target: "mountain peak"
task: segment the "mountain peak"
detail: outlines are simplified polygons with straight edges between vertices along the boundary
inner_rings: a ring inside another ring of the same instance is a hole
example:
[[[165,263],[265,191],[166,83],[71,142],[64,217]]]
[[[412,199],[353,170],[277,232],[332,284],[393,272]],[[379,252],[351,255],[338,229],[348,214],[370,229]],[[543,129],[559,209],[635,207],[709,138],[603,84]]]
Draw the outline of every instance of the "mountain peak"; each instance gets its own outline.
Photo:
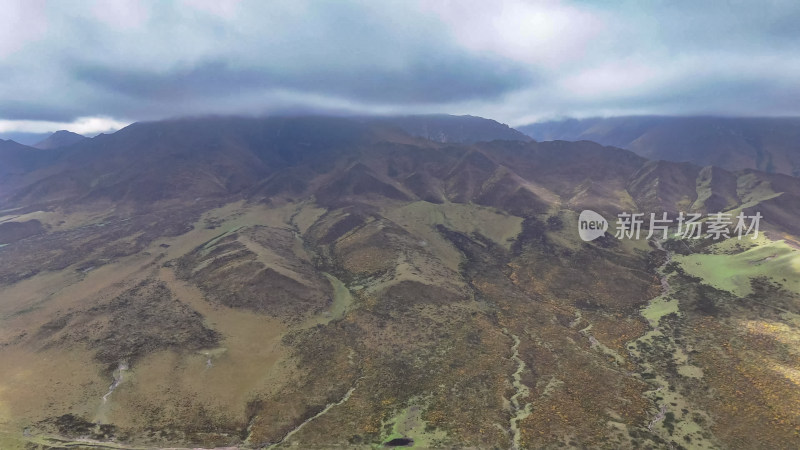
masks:
[[[53,149],[68,146],[87,139],[85,136],[66,130],[58,130],[45,139],[33,145],[33,147],[40,149]]]
[[[517,130],[494,120],[481,117],[468,115],[426,114],[422,115],[391,116],[368,119],[397,127],[409,134],[436,142],[454,144],[469,144],[483,141],[504,140],[529,142],[531,138]]]

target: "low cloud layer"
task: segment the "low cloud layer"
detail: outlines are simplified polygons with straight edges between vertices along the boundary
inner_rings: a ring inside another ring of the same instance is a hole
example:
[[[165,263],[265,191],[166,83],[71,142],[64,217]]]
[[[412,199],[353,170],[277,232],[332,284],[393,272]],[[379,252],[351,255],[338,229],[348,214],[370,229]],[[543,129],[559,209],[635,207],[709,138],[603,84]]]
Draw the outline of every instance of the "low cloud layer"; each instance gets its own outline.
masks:
[[[207,114],[336,113],[418,113],[439,112],[481,115],[516,125],[554,117],[641,114],[800,115],[800,26],[800,5],[793,1],[745,2],[735,0],[705,2],[673,1],[667,2],[447,1],[197,1],[153,2],[100,0],[68,2],[0,1],[0,134],[15,131],[39,132],[66,127],[89,134],[114,129],[132,121]]]

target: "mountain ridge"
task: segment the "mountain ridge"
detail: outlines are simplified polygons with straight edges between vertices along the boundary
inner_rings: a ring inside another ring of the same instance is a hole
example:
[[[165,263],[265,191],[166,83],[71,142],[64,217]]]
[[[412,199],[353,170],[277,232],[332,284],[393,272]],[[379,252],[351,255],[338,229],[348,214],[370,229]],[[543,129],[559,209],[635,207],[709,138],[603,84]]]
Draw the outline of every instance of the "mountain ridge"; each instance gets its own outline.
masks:
[[[743,203],[744,194],[732,193],[731,183],[741,176],[723,169],[667,162],[648,161],[630,151],[587,142],[562,142],[508,141],[456,143],[433,141],[407,134],[385,117],[371,122],[358,119],[308,116],[304,117],[249,118],[223,117],[175,119],[167,121],[135,123],[115,133],[81,141],[66,148],[56,149],[46,160],[34,159],[18,171],[33,169],[33,183],[17,182],[18,188],[6,192],[4,208],[15,207],[20,203],[78,201],[94,199],[138,202],[247,194],[269,179],[271,193],[284,189],[278,183],[290,183],[298,196],[308,192],[308,182],[291,176],[292,171],[301,170],[312,176],[337,173],[337,162],[348,158],[360,161],[361,170],[345,173],[342,183],[329,186],[317,195],[331,200],[343,192],[385,189],[381,194],[407,199],[424,198],[462,202],[490,196],[488,191],[480,195],[480,186],[497,176],[514,191],[505,194],[527,192],[533,205],[537,189],[546,196],[558,195],[569,204],[591,208],[591,201],[596,201],[595,209],[630,207],[652,211],[661,210],[673,213],[712,206],[732,208]],[[408,167],[420,164],[401,157],[405,148],[419,160],[443,161],[455,154],[465,155],[446,173],[440,170],[408,171]],[[15,150],[6,153],[33,158],[30,147],[12,145]],[[776,177],[756,170],[745,174],[771,183]],[[797,183],[775,182],[785,187],[788,196],[798,195]],[[448,122],[474,123],[474,117],[446,116]],[[700,173],[717,175],[714,182],[705,186]],[[373,170],[363,164],[374,160],[377,165]],[[715,182],[721,178],[730,180],[723,187]],[[416,153],[422,148],[430,149],[426,154]],[[505,128],[500,128],[500,138],[505,136]],[[502,167],[508,176],[496,172]],[[703,196],[703,205],[694,201]],[[616,193],[629,191],[622,198]],[[645,192],[658,186],[659,191]]]
[[[765,118],[696,116],[622,116],[605,118],[569,119],[531,124],[517,128],[537,140],[590,140],[631,150],[650,159],[661,159],[680,162],[689,161],[702,166],[713,165],[732,170],[737,170],[749,168],[800,176],[800,118]]]
[[[523,133],[509,126],[490,119],[468,115],[426,114],[428,115],[415,115],[376,117],[369,117],[361,119],[370,122],[385,123],[397,127],[414,136],[441,143],[473,143],[482,141],[505,140],[528,141],[529,137]]]

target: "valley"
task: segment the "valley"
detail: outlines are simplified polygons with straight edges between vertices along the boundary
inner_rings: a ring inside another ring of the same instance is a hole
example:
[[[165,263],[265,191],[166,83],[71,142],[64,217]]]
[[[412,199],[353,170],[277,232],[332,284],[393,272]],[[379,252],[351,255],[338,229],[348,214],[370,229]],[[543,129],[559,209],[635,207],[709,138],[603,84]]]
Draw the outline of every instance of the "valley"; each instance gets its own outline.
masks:
[[[388,446],[502,448],[736,448],[757,446],[756,438],[776,449],[800,439],[800,355],[796,353],[800,308],[797,210],[790,207],[800,193],[797,180],[756,171],[740,174],[646,160],[630,152],[587,142],[538,143],[519,140],[466,143],[428,140],[381,123],[317,117],[286,119],[193,119],[137,124],[112,135],[78,142],[2,191],[0,224],[17,224],[0,234],[0,378],[0,448],[311,448]],[[721,204],[729,210],[763,211],[765,222],[759,240],[617,240],[612,232],[590,243],[579,240],[577,214],[588,207],[610,218],[621,211],[701,211]]]

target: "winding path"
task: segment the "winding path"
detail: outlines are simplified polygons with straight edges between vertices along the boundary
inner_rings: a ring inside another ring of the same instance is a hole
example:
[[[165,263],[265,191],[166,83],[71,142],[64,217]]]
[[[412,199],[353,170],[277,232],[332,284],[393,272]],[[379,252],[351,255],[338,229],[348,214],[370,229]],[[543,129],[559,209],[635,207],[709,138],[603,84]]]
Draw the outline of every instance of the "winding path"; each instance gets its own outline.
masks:
[[[528,396],[530,391],[521,381],[523,372],[526,368],[526,363],[519,357],[519,347],[521,342],[518,336],[512,333],[505,327],[502,332],[513,340],[511,360],[517,363],[517,369],[512,375],[512,386],[514,387],[515,393],[510,397],[509,401],[511,408],[510,431],[512,444],[510,449],[517,450],[520,448],[520,443],[521,437],[519,427],[519,423],[531,414],[532,410],[532,403],[521,404],[521,399]]]
[[[336,402],[330,403],[325,406],[325,408],[313,416],[307,419],[286,434],[278,441],[273,444],[269,444],[263,448],[272,448],[288,441],[290,437],[302,429],[306,425],[325,414],[334,407],[338,406],[346,402],[351,397],[361,379],[356,381],[354,386],[349,389],[341,399]]]
[[[110,396],[123,380],[123,376],[125,371],[129,369],[128,365],[123,362],[119,364],[118,369],[114,371],[112,384],[110,386],[108,391],[102,398],[103,403],[107,402]]]
[[[660,281],[662,289],[661,295],[652,299],[648,304],[654,300],[665,296],[670,293],[671,289],[668,279],[668,275],[663,272],[672,259],[672,252],[664,249],[660,240],[654,240],[653,242],[657,249],[666,253],[665,261],[662,265],[658,267],[657,271],[660,275]],[[654,426],[665,418],[667,410],[667,404],[656,405],[659,407],[659,411],[648,424],[648,430],[652,432]],[[663,385],[655,390],[655,392],[661,391],[664,387]],[[658,330],[658,323],[656,323],[653,330]]]
[[[94,422],[99,423],[107,423],[108,421],[107,416],[110,408],[109,401],[110,398],[113,393],[124,380],[124,373],[130,369],[126,362],[120,362],[117,369],[112,372],[112,382],[107,392],[102,396],[102,400],[96,412]]]

